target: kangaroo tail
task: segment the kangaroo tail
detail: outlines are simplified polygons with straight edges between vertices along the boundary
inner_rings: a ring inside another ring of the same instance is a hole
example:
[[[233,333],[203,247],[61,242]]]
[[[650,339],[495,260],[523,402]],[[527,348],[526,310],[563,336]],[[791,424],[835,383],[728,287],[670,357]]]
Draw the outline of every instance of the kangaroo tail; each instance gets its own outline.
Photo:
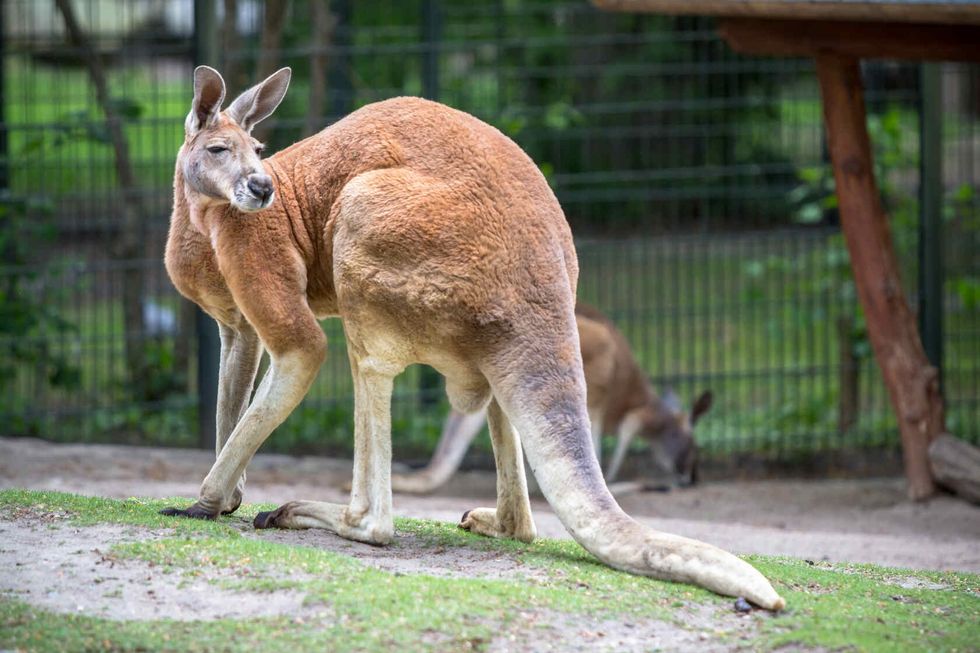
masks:
[[[605,564],[624,571],[665,580],[695,584],[723,595],[742,597],[766,609],[781,610],[786,604],[760,572],[734,555],[703,542],[650,529],[636,522],[622,510],[606,487],[592,446],[586,409],[584,379],[573,315],[569,315],[570,324],[561,329],[534,329],[535,337],[521,338],[484,369],[497,398],[520,435],[526,457],[544,495],[572,537]]]

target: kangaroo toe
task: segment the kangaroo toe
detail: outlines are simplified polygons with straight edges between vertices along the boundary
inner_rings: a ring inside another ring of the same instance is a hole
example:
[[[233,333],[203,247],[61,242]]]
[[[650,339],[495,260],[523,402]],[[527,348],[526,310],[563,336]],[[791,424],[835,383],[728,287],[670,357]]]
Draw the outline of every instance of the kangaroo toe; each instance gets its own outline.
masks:
[[[216,520],[217,514],[209,511],[201,507],[196,503],[185,509],[171,507],[160,510],[159,514],[166,516],[176,516],[188,518],[210,520]]]
[[[281,507],[273,511],[267,511],[259,512],[255,517],[253,521],[253,526],[257,529],[263,529],[278,528],[279,526],[277,520],[282,514],[282,509]]]

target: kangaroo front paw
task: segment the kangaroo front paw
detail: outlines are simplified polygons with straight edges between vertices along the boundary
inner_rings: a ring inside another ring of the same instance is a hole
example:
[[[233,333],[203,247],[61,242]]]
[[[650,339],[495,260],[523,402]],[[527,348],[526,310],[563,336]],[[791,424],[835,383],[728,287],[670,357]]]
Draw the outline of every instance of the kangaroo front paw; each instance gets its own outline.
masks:
[[[531,542],[536,536],[536,529],[532,521],[516,523],[516,520],[498,520],[497,510],[486,508],[475,508],[464,513],[459,524],[460,528],[485,536],[497,538],[510,538],[525,542]]]
[[[196,503],[185,509],[171,507],[160,510],[159,514],[166,516],[177,516],[189,518],[209,520],[215,520],[218,515],[214,512],[207,510]]]

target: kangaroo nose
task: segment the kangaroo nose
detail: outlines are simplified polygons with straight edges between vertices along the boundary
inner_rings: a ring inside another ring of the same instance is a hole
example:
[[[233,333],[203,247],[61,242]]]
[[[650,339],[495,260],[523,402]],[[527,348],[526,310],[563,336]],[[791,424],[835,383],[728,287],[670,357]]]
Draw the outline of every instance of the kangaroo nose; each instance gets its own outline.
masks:
[[[252,194],[264,202],[273,194],[273,186],[270,177],[263,175],[253,175],[248,178],[247,187]]]

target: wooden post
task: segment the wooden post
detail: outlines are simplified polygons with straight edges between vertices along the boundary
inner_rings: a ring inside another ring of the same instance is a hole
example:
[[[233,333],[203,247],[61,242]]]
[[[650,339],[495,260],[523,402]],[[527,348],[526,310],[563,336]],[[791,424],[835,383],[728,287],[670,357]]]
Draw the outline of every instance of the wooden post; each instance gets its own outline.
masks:
[[[888,223],[881,204],[874,174],[858,59],[822,51],[816,58],[829,146],[836,181],[842,226],[850,256],[857,293],[865,314],[870,340],[883,375],[899,424],[909,496],[916,501],[926,498],[936,491],[927,458],[929,445],[944,429],[944,418],[937,371],[926,358],[913,315],[904,297]]]

